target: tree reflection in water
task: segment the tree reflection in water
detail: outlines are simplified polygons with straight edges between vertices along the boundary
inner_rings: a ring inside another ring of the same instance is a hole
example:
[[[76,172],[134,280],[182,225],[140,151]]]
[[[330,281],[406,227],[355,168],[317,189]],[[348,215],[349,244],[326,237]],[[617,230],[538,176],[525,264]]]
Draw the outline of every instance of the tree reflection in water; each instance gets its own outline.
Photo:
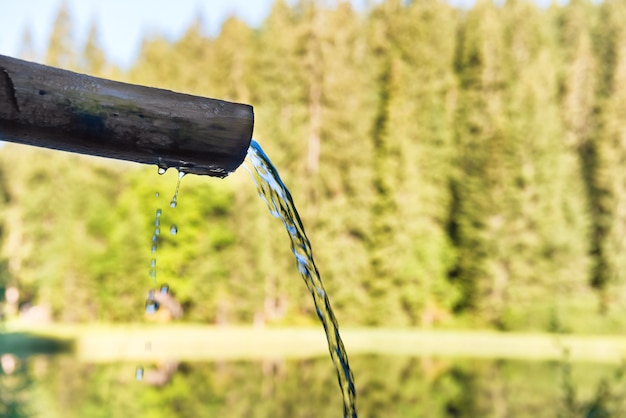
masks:
[[[168,376],[157,384],[147,385],[135,381],[130,364],[86,364],[68,355],[35,356],[20,360],[12,374],[0,373],[0,416],[17,417],[166,417],[226,416],[233,417],[335,417],[342,403],[336,395],[336,382],[325,357],[313,359],[185,363],[165,362],[153,368],[146,367],[146,377],[153,371]],[[621,410],[623,397],[615,396],[626,389],[619,367],[609,365],[485,360],[462,360],[393,356],[361,356],[352,359],[354,371],[359,375],[358,387],[361,413],[369,417],[464,417],[489,416],[499,417],[566,416],[581,416],[592,407],[611,413]],[[564,367],[568,368],[568,381],[564,381]],[[565,396],[573,390],[576,398]]]

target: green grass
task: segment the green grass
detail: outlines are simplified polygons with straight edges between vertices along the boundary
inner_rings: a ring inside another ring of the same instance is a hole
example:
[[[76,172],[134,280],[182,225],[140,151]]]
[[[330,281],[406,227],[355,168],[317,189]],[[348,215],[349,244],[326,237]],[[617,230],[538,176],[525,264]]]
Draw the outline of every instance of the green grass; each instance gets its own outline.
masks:
[[[288,328],[216,327],[197,325],[130,325],[50,325],[43,327],[8,326],[4,337],[26,334],[46,341],[57,340],[74,342],[75,353],[81,361],[102,362],[175,359],[188,361],[258,359],[277,357],[286,358],[306,358],[327,355],[328,351],[324,334],[321,328]],[[535,333],[503,333],[491,331],[430,331],[406,329],[358,328],[342,328],[342,336],[349,354],[375,354],[386,355],[516,359],[525,360],[562,360],[566,349],[569,353],[570,360],[616,364],[626,358],[626,337],[611,336]],[[0,344],[0,352],[10,351],[5,344]]]

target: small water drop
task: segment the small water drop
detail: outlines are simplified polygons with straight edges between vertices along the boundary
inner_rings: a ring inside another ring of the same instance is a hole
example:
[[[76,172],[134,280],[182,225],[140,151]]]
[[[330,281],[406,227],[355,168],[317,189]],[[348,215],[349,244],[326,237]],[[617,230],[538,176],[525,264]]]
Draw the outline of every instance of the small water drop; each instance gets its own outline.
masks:
[[[157,208],[156,215],[157,218],[161,216],[162,212],[163,211],[159,208],[158,210]]]
[[[154,235],[156,236],[160,235],[160,229],[158,226],[156,229],[155,227]]]
[[[157,242],[157,237],[156,230],[154,235],[153,233],[152,240],[152,242],[155,246]]]
[[[155,227],[159,227],[160,225],[160,219],[158,216],[155,220]]]
[[[153,244],[151,249],[151,253],[154,253],[152,254],[156,253],[157,247],[156,243],[154,244]]]
[[[151,268],[148,275],[149,279],[156,279],[156,270],[155,268]]]
[[[175,208],[177,205],[177,199],[175,195],[174,197],[170,203],[170,207],[173,208]]]
[[[178,231],[178,229],[176,225],[174,224],[172,224],[170,228],[170,231],[171,235],[177,235]]]
[[[169,293],[169,285],[165,284],[162,284],[160,288],[160,293],[163,295],[165,295]]]
[[[152,258],[154,259],[151,259],[150,263],[150,267],[153,268],[155,268],[156,264],[156,259]]]
[[[167,168],[163,167],[159,167],[158,170],[158,174],[161,175],[165,174],[167,170]]]
[[[144,372],[144,368],[142,367],[137,367],[135,377],[137,381],[141,381],[143,380]]]
[[[157,198],[160,196],[159,192],[156,192],[155,195],[156,199]]]
[[[160,306],[158,302],[152,298],[149,297],[146,301],[145,306],[145,312],[150,315],[154,314],[158,311]]]

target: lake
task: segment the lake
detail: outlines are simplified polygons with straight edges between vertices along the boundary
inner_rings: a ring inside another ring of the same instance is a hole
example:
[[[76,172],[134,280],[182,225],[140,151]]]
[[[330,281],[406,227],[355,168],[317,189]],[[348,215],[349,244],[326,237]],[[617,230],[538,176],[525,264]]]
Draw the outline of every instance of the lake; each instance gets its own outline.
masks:
[[[340,417],[343,409],[335,371],[327,355],[307,353],[296,348],[292,354],[281,350],[260,346],[258,356],[254,355],[257,340],[251,336],[247,344],[242,338],[235,341],[244,350],[236,356],[224,345],[225,355],[211,360],[194,359],[189,354],[184,361],[173,358],[172,351],[158,355],[159,336],[157,331],[153,340],[141,335],[131,343],[150,353],[142,360],[127,360],[132,353],[120,361],[96,353],[95,345],[83,341],[69,351],[55,347],[56,354],[45,354],[45,348],[13,344],[14,370],[0,371],[0,416],[9,417],[255,417]],[[624,416],[623,399],[626,392],[626,379],[622,377],[623,366],[609,362],[568,361],[566,356],[550,360],[505,359],[452,356],[389,354],[363,354],[357,349],[350,359],[356,379],[359,417],[583,417],[591,410],[607,413],[592,416]],[[136,375],[138,366],[143,367],[143,379],[138,382]],[[215,345],[225,344],[212,336]],[[116,337],[110,335],[114,347]],[[8,361],[4,353],[3,366]]]

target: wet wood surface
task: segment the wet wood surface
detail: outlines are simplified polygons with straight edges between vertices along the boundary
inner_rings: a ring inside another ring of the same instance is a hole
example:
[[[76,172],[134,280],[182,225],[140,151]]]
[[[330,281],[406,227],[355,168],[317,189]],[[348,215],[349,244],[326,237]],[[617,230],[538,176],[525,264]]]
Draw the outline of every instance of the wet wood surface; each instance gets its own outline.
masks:
[[[123,83],[89,76],[0,55],[0,140],[60,150],[156,165],[164,168],[175,167],[187,172],[222,177],[235,170],[243,161],[251,140],[254,121],[253,108],[248,105],[178,93],[166,90]]]

